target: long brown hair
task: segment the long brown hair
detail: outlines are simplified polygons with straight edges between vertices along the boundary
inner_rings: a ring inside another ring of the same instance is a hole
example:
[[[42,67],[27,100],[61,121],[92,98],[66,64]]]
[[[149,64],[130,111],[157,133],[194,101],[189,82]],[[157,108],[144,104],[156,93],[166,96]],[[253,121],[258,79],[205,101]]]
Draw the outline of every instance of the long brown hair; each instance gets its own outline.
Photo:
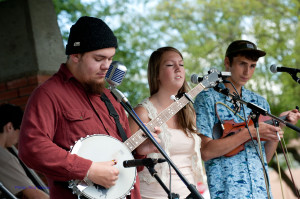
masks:
[[[183,57],[180,51],[173,47],[166,46],[168,47],[163,47],[156,50],[152,53],[149,59],[148,66],[148,81],[150,93],[150,97],[151,96],[158,92],[159,88],[159,82],[158,78],[159,74],[159,70],[162,59],[162,57],[165,52],[172,51],[178,53],[181,57],[183,60]],[[185,130],[183,131],[189,130],[193,133],[197,133],[196,127],[196,123],[195,112],[193,107],[190,103],[188,104],[187,104],[185,108],[181,109],[177,114],[177,121],[181,129]],[[184,85],[180,88],[177,94],[183,93],[187,93],[190,89],[185,79],[183,84]]]

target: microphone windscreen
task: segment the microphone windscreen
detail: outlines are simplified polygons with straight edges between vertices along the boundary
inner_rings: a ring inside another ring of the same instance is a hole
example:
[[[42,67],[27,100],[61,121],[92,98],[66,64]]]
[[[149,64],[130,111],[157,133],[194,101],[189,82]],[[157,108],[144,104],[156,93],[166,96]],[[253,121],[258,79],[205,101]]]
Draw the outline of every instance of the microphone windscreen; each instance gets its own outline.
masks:
[[[122,81],[123,80],[126,73],[127,69],[121,62],[117,61],[113,61],[110,66],[106,74],[105,78],[108,83],[113,86],[118,86]]]
[[[277,66],[274,64],[273,63],[270,67],[270,71],[273,73],[277,73]]]
[[[195,84],[196,84],[200,83],[198,81],[198,75],[196,74],[192,74],[191,77],[191,82]]]

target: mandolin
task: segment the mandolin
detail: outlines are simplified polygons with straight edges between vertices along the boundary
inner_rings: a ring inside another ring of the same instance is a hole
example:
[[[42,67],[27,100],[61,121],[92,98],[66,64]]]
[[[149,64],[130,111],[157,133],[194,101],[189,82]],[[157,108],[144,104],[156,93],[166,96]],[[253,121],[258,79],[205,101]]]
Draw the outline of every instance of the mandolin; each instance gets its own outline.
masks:
[[[246,123],[245,122],[237,123],[235,123],[233,119],[231,120],[224,120],[224,129],[221,138],[224,138],[235,134],[241,131],[243,127],[244,129],[246,125]],[[264,122],[271,125],[278,126],[279,124],[276,120],[272,119],[270,118],[272,117],[260,115],[259,120],[259,122]],[[230,152],[224,155],[226,157],[230,157],[235,155],[246,148],[244,147],[245,143],[251,140],[252,139],[249,139],[244,143],[239,146]],[[252,120],[253,119],[249,119],[248,126],[250,126],[254,124]],[[283,116],[278,118],[285,120],[287,116]],[[260,139],[261,141],[265,141],[264,139]],[[255,137],[254,139],[256,139]]]

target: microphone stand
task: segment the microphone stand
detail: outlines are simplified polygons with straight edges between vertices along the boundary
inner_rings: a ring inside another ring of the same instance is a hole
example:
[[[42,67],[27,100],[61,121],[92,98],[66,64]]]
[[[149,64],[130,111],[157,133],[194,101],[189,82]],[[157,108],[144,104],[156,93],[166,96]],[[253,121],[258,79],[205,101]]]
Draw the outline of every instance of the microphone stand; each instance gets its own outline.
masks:
[[[169,199],[179,199],[179,194],[171,193],[170,191],[162,181],[158,175],[157,176],[157,172],[154,168],[154,163],[153,165],[147,166],[146,167],[149,171],[152,177],[153,176],[155,178],[165,191],[167,194]]]
[[[245,100],[240,99],[239,95],[237,94],[234,95],[229,92],[229,89],[225,88],[226,89],[222,89],[217,86],[213,88],[215,89],[214,90],[227,96],[231,98],[232,99],[232,103],[236,103],[239,102],[246,105],[248,108],[252,109],[252,112],[250,114],[252,120],[254,124],[254,126],[256,130],[257,139],[259,151],[259,153],[258,155],[261,161],[262,165],[262,167],[264,167],[264,162],[261,144],[260,138],[259,127],[259,118],[260,114],[265,115],[263,116],[270,115],[267,111],[258,106],[257,106],[254,104],[243,101]],[[263,171],[265,183],[268,199],[270,199],[270,195],[269,184],[268,185],[266,170],[263,168]]]
[[[237,94],[235,95],[231,94],[227,88],[226,89],[222,89],[217,86],[213,88],[218,92],[223,94],[229,97],[235,102],[239,102],[245,105],[249,108],[252,109],[253,112],[266,116],[268,116],[273,119],[279,122],[284,124],[288,127],[294,130],[299,133],[300,133],[300,128],[292,124],[287,122],[282,119],[271,114],[269,112],[262,108],[252,103],[247,102],[241,99],[240,98]]]
[[[204,199],[194,185],[189,183],[173,162],[155,139],[151,134],[150,132],[135,113],[132,107],[125,96],[117,89],[113,86],[110,88],[111,92],[116,99],[117,99],[127,112],[133,119],[140,128],[147,136],[150,140],[164,157],[172,167],[180,178],[191,192],[191,194],[186,198],[191,199]]]
[[[300,133],[300,128],[297,127],[292,124],[287,122],[282,119],[271,114],[267,111],[260,107],[252,103],[249,103],[241,99],[240,99],[239,95],[235,93],[234,95],[228,92],[230,91],[227,88],[223,89],[217,86],[215,86],[214,89],[218,92],[223,94],[231,98],[234,104],[237,102],[239,102],[246,105],[248,108],[252,109],[251,118],[253,122],[256,129],[257,139],[258,144],[260,153],[259,157],[260,156],[262,163],[264,162],[263,159],[259,133],[258,130],[258,123],[259,115],[261,114],[265,116],[267,115],[276,121],[284,124],[288,127],[294,130],[299,133]],[[263,169],[264,173],[265,181],[267,189],[268,194],[268,198],[270,197],[269,192],[268,185],[266,177],[266,171],[264,170]],[[295,188],[297,192],[295,193],[299,193],[294,183]],[[292,181],[294,181],[292,175],[291,173]],[[296,109],[299,109],[298,105],[297,107],[296,105]],[[297,82],[300,80],[299,78]]]
[[[252,112],[251,117],[254,123],[255,129],[256,127],[257,139],[260,153],[259,155],[262,162],[263,163],[262,149],[261,146],[260,137],[258,129],[259,128],[258,121],[260,114],[265,115],[263,116],[268,116],[270,117],[278,122],[285,124],[288,127],[300,133],[300,128],[289,123],[280,118],[273,115],[269,113],[264,109],[252,103],[247,102],[241,99],[238,94],[231,94],[227,88],[223,89],[217,86],[215,86],[214,89],[215,90],[218,92],[223,94],[231,98],[234,104],[238,102],[239,102],[246,105],[248,108],[252,109]],[[269,184],[267,183],[266,172],[263,168],[264,173],[264,177],[266,185],[267,190],[268,198],[270,198],[269,188]]]
[[[251,117],[251,118],[254,124],[255,130],[256,128],[257,139],[259,151],[260,154],[259,155],[260,158],[262,163],[264,163],[263,155],[262,150],[260,138],[259,127],[259,121],[258,123],[259,119],[260,113],[256,111],[250,113]],[[268,199],[270,199],[270,195],[269,184],[268,184],[266,171],[264,168],[263,170],[265,182],[267,193]],[[263,165],[262,165],[263,167],[265,166]]]

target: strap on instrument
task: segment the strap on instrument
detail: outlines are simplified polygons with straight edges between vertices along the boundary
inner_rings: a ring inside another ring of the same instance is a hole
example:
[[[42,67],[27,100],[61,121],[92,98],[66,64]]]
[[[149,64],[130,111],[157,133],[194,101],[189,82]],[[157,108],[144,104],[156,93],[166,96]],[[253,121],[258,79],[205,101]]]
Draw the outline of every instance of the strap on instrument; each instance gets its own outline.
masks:
[[[128,139],[124,130],[120,122],[118,113],[116,111],[108,97],[103,93],[102,92],[100,99],[104,102],[106,106],[109,111],[111,117],[112,116],[114,118],[117,128],[123,141],[123,142],[127,140]]]

